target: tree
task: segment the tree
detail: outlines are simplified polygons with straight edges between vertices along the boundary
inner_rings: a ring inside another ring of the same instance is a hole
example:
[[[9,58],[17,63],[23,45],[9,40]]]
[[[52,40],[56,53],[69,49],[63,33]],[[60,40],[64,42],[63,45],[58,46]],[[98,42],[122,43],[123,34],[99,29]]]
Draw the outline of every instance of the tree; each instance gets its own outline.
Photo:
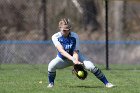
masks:
[[[99,22],[97,21],[97,17],[99,13],[100,10],[99,5],[99,0],[78,0],[80,1],[76,0],[72,0],[72,1],[79,11],[83,16],[84,26],[85,30],[91,31],[92,32],[96,30],[98,30],[98,29],[100,26]]]

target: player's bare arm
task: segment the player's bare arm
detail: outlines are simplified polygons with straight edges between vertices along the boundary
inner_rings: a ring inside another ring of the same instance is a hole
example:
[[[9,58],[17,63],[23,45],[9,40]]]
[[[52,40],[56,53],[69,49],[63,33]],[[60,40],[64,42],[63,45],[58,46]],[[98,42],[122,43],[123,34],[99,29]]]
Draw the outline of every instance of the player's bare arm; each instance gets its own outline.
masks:
[[[73,63],[77,64],[81,64],[83,63],[79,62],[79,59],[78,50],[75,50],[73,54],[73,58],[75,58],[75,62]]]
[[[79,59],[78,52],[78,50],[75,50],[73,54],[73,56],[77,61]]]

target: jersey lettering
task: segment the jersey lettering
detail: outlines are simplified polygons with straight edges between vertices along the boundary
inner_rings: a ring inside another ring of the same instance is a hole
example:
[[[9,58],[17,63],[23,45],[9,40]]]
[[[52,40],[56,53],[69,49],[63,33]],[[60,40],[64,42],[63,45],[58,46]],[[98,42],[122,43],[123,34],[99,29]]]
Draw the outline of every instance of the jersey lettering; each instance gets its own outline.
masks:
[[[68,45],[67,46],[66,44],[65,49],[71,49],[72,48],[72,44]]]

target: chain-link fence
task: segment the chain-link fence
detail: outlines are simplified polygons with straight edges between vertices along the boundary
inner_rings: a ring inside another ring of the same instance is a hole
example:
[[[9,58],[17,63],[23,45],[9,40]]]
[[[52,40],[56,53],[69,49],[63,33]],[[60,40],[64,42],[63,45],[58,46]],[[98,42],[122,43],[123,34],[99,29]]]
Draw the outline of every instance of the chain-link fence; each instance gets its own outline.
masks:
[[[44,7],[44,0],[0,0],[0,52],[0,63],[21,63],[40,64],[47,63],[56,56],[56,52],[54,47],[50,41],[44,41],[43,41],[47,33],[47,39],[50,40],[51,35],[58,31],[57,25],[60,18],[67,17],[72,20],[73,29],[78,33],[82,41],[81,42],[81,51],[91,59],[95,63],[101,64],[105,64],[106,55],[105,42],[105,4],[104,0],[88,0],[87,3],[83,3],[84,0],[79,1],[80,8],[83,9],[83,14],[80,13],[77,7],[72,1],[68,0],[46,0],[46,3]],[[140,26],[139,27],[140,21],[140,2],[136,1],[129,1],[125,0],[123,1],[119,0],[109,1],[108,15],[108,19],[109,25],[108,23],[109,39],[109,63],[116,64],[139,64],[140,56]],[[87,5],[92,2],[91,6],[94,6],[95,10],[94,11],[88,10]],[[86,16],[94,19],[87,20]],[[90,20],[92,22],[86,22]],[[19,41],[23,39],[25,41]],[[44,17],[45,13],[47,15]],[[43,32],[46,31],[46,34]],[[93,29],[92,27],[93,24]]]
[[[39,37],[40,39],[44,37],[41,36],[42,32],[43,25],[42,18],[42,7],[41,0],[34,2],[34,0],[4,0],[0,0],[0,28],[1,32],[0,39],[3,40],[27,40],[34,39]]]
[[[140,20],[140,2],[138,1],[127,1],[127,0],[122,1],[124,0],[120,1],[110,1],[109,4],[109,38],[110,42],[115,41],[114,43],[110,44],[110,48],[109,46],[110,52],[109,51],[110,55],[109,53],[110,62],[117,63],[125,63],[138,64],[140,63],[139,61],[140,55],[139,51],[140,47],[140,41],[139,43],[140,37],[139,39],[140,31],[140,26],[139,28]]]

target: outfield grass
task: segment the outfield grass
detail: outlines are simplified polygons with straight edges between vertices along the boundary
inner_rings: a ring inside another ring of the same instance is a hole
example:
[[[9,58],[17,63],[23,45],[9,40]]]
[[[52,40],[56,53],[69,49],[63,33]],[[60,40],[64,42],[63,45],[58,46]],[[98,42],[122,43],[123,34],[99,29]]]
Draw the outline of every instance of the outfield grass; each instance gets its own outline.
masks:
[[[110,81],[117,86],[115,87],[110,89],[105,87],[99,80],[95,78],[95,76],[90,73],[86,80],[82,81],[75,77],[71,72],[71,67],[60,70],[57,71],[57,75],[55,85],[56,86],[52,89],[48,89],[47,86],[48,83],[47,78],[47,65],[40,65],[14,64],[3,64],[1,65],[0,74],[0,93],[140,93],[140,66],[138,65],[111,65],[111,70],[108,71],[104,69],[105,68],[101,65],[98,66],[100,67],[107,77],[109,81]],[[42,81],[42,83],[39,83],[39,81]]]

